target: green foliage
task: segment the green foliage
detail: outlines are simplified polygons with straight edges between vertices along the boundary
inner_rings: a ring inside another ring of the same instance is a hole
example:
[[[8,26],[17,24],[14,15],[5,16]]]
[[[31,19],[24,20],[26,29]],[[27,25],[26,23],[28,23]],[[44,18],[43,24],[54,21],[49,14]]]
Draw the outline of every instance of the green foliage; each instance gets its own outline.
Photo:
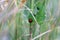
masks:
[[[4,29],[8,29],[9,32],[7,34],[9,34],[9,38],[10,38],[10,40],[30,40],[29,37],[30,36],[30,26],[32,27],[32,29],[31,28],[32,31],[31,34],[32,34],[32,40],[35,37],[49,30],[51,30],[51,26],[53,26],[51,24],[53,24],[55,22],[55,20],[52,20],[50,19],[51,17],[49,16],[50,13],[52,14],[53,18],[55,18],[55,16],[53,14],[54,13],[54,7],[52,6],[52,8],[50,8],[50,10],[48,9],[46,10],[48,3],[52,4],[49,1],[51,1],[51,0],[27,0],[27,1],[26,3],[25,6],[28,6],[26,8],[24,7],[22,9],[24,9],[24,10],[18,10],[18,12],[16,14],[15,13],[14,14],[12,13],[12,15],[10,16],[7,19],[5,22],[0,22],[0,30],[2,30],[4,32]],[[46,34],[40,37],[40,38],[37,38],[36,40],[55,40],[56,37],[57,35],[57,29],[55,28],[52,30],[52,32]],[[56,26],[58,26],[60,24],[59,22],[60,22],[60,19],[59,18],[60,16],[57,17],[56,18],[58,18],[56,19]],[[16,5],[18,7],[21,0],[17,0],[17,5]],[[34,21],[31,23],[31,25],[30,25],[29,20],[31,18]],[[10,9],[8,9],[10,14],[10,13],[11,10]],[[31,12],[27,8],[29,8],[31,10]],[[50,17],[46,19],[46,15],[47,17]],[[6,12],[8,14],[7,11]],[[35,21],[35,19],[37,20]],[[38,22],[36,23],[36,21]],[[6,18],[7,16],[5,17]],[[15,5],[14,6],[15,7]],[[56,8],[58,8],[56,7]],[[47,11],[48,10],[48,12]],[[32,14],[31,13],[32,12]],[[49,13],[49,12],[51,12]],[[32,14],[34,14],[32,15]],[[33,16],[35,16],[33,17]],[[39,23],[37,24],[37,23]],[[1,37],[3,37],[1,36]],[[11,6],[12,7],[12,6]],[[11,8],[12,9],[12,8]],[[25,10],[26,9],[26,10]],[[13,11],[12,11],[13,12]],[[3,18],[3,17],[2,17]],[[35,18],[35,19],[34,19]],[[1,39],[0,40],[1,40]]]

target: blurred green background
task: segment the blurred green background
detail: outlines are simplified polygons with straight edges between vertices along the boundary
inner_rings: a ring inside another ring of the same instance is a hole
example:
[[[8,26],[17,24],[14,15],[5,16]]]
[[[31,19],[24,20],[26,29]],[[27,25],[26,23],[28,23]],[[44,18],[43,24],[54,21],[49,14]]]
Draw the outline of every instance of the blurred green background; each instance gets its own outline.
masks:
[[[60,0],[0,0],[0,40],[60,40]]]

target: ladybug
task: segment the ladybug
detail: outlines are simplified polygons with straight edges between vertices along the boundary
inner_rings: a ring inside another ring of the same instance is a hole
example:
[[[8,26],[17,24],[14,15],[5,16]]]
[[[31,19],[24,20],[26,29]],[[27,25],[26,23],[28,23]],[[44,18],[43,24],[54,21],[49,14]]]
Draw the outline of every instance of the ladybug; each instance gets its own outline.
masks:
[[[30,17],[28,21],[30,22],[28,23],[30,23],[34,22],[33,21]]]

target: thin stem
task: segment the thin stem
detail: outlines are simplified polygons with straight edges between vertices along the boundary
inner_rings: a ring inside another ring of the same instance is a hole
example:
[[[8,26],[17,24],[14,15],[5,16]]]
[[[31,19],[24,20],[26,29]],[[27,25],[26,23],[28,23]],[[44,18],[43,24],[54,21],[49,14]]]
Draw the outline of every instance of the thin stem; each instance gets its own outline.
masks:
[[[34,40],[41,37],[42,36],[52,31],[53,30],[49,30],[33,38],[32,40]]]
[[[32,31],[31,22],[30,25],[30,29],[29,27],[30,31],[29,29],[30,32],[29,35],[30,33],[29,40],[32,40]]]

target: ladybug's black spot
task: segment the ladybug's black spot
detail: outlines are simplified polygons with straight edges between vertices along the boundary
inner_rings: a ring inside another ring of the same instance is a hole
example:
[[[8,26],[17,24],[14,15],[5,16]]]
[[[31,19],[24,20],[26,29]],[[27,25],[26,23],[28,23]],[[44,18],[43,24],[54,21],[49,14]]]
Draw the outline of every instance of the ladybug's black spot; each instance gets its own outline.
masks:
[[[39,10],[39,7],[37,7],[37,10]]]
[[[32,23],[32,21],[33,21],[30,17],[28,21],[30,22],[28,23]]]

